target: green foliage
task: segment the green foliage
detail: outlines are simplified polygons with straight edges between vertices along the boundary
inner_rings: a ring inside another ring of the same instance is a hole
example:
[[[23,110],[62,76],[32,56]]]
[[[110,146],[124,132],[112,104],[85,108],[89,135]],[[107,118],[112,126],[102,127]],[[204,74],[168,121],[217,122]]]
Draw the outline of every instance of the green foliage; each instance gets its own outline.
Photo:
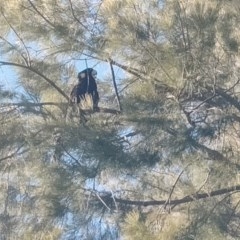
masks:
[[[239,1],[201,1],[197,0],[141,1],[137,0],[101,1],[12,0],[0,2],[0,19],[2,24],[0,31],[0,82],[0,185],[2,190],[0,194],[0,239],[150,239],[154,240],[191,239],[236,239],[240,238],[239,225],[239,171],[240,167],[239,134],[239,89]],[[88,98],[78,106],[69,103],[68,97],[78,72],[85,66],[96,68],[99,74],[100,110],[95,112],[92,108],[92,99]],[[13,79],[5,67],[10,67],[14,74],[14,85],[7,86]],[[110,61],[114,67],[115,79],[106,61]],[[121,100],[116,99],[114,90],[118,91]],[[114,79],[117,86],[111,84]],[[119,115],[119,106],[123,109]],[[173,204],[177,199],[181,202]]]
[[[140,217],[138,212],[132,212],[128,214],[125,221],[125,226],[123,226],[123,230],[126,235],[126,239],[131,239],[136,240],[140,238],[143,239],[155,239],[153,235],[152,234],[148,232],[147,228],[144,223],[144,222],[140,220]]]
[[[169,240],[177,238],[177,233],[182,230],[186,221],[186,216],[182,215],[172,214],[172,215],[164,213],[156,213],[151,212],[146,220],[145,216],[141,216],[138,212],[134,211],[129,213],[126,217],[122,228],[124,235],[124,239],[138,239],[140,238],[144,240],[150,239],[157,240]]]
[[[61,230],[57,228],[53,228],[55,229],[48,230],[44,232],[39,234],[40,233],[36,233],[33,231],[32,230],[25,232],[22,239],[25,240],[41,240],[39,239],[46,240],[55,240],[59,239],[59,238],[61,235]]]

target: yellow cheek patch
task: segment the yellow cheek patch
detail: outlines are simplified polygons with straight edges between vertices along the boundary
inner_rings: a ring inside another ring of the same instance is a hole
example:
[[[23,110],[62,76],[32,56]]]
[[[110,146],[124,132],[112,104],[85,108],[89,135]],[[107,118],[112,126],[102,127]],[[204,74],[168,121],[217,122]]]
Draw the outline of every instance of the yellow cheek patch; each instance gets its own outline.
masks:
[[[80,78],[85,78],[86,74],[85,73],[81,73],[80,76]]]

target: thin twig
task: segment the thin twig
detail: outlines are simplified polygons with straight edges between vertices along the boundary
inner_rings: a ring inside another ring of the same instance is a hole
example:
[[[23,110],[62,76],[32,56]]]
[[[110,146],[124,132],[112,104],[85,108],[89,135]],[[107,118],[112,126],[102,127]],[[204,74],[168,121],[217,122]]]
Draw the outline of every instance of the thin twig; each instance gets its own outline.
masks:
[[[209,101],[210,100],[211,100],[217,96],[227,94],[227,92],[228,92],[235,88],[236,85],[239,84],[240,80],[240,77],[231,87],[225,90],[216,89],[216,90],[213,95],[203,101],[189,112],[189,114],[191,114],[201,106],[205,103]],[[235,104],[234,106],[236,107]]]
[[[98,193],[95,193],[97,197],[109,211],[111,210],[102,199],[99,195]]]
[[[113,191],[111,189],[112,198],[114,202],[117,212],[118,210],[118,208],[117,203],[114,196]]]
[[[70,0],[68,0],[70,5],[72,15],[77,22],[86,30],[88,30],[88,29],[77,17],[74,11],[72,1]]]
[[[168,204],[171,205],[171,198],[174,190],[177,184],[180,179],[181,175],[183,174],[185,170],[190,164],[188,164],[181,172],[178,176],[172,188],[168,198],[165,204],[165,205],[164,207],[165,209]]]
[[[163,67],[161,63],[153,54],[154,53],[151,53],[149,49],[142,44],[140,44],[148,53],[153,59],[154,61],[155,59],[155,61],[166,76],[172,81],[174,81],[172,77],[168,74],[167,70]]]
[[[122,111],[122,108],[119,95],[116,82],[115,75],[115,74],[111,60],[109,62],[111,70],[112,76],[113,85],[115,90],[116,98],[117,96],[117,101],[119,109],[119,111]]]
[[[51,27],[55,28],[55,25],[48,20],[37,8],[32,2],[33,1],[29,0],[28,1],[33,8],[37,13],[37,15],[38,13],[40,17],[41,16]]]
[[[22,146],[20,147],[13,153],[7,156],[0,159],[0,163],[1,162],[8,159],[13,157],[17,154],[20,155],[25,153],[29,150],[27,149],[26,149],[21,152],[18,151],[22,148]]]
[[[18,38],[22,44],[26,52],[27,58],[21,53],[20,54],[21,56],[24,60],[26,64],[26,65],[30,65],[31,61],[30,60],[30,55],[26,45],[25,44],[22,38],[12,25],[8,20],[2,11],[1,10],[2,15],[9,26]]]

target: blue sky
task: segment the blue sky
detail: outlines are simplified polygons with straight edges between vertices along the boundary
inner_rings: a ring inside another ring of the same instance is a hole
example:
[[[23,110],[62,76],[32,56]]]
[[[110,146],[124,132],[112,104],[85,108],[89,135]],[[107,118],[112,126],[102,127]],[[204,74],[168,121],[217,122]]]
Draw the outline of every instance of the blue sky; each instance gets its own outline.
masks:
[[[3,86],[5,90],[14,91],[18,90],[19,87],[17,83],[17,76],[12,68],[8,66],[0,66],[0,85],[4,85]]]

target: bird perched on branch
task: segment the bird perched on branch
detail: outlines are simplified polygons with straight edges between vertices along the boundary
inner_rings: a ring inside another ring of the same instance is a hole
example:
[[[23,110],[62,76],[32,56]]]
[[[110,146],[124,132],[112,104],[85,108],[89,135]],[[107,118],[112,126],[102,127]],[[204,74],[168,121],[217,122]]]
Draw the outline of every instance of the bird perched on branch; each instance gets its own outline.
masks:
[[[99,94],[98,94],[96,81],[97,71],[92,68],[88,68],[78,73],[78,84],[74,86],[72,90],[70,95],[70,99],[72,103],[79,103],[82,101],[86,101],[86,97],[89,96],[91,97],[93,105],[93,109],[98,111]]]

